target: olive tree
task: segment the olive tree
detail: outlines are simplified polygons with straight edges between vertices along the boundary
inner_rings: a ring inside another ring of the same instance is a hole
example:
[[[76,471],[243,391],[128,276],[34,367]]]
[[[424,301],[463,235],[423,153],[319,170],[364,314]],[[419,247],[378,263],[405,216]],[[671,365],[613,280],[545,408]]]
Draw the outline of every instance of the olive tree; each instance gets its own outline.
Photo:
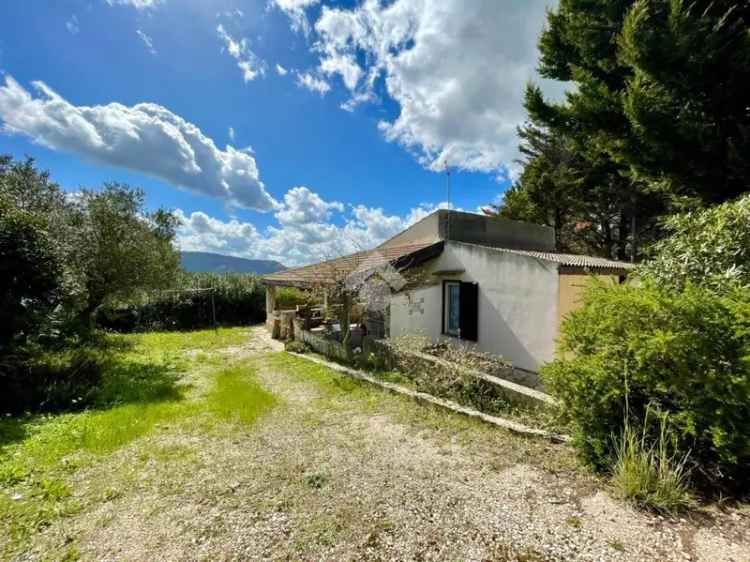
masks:
[[[179,268],[179,254],[172,245],[178,221],[172,213],[162,210],[148,213],[144,208],[144,195],[142,190],[117,183],[107,183],[101,191],[84,190],[76,199],[73,220],[79,224],[77,232],[79,249],[74,266],[85,290],[85,301],[79,311],[79,317],[86,327],[92,327],[96,311],[104,304],[132,298],[143,291],[169,286],[175,278]]]

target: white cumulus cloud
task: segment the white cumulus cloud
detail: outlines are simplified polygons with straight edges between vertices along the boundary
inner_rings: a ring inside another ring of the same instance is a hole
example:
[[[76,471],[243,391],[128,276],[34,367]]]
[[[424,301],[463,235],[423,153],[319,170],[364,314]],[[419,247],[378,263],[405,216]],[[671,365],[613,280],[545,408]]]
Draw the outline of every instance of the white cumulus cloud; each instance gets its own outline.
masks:
[[[272,210],[278,205],[265,189],[254,157],[246,151],[227,145],[223,151],[195,125],[155,103],[143,103],[127,106],[118,103],[90,106],[74,106],[42,82],[32,82],[37,95],[33,95],[7,74],[4,85],[0,86],[0,121],[4,133],[22,134],[47,147],[72,153],[100,162],[139,171],[201,194],[222,198],[236,205],[262,210]]]
[[[289,16],[293,30],[298,31],[302,31],[306,34],[310,32],[310,27],[305,10],[320,3],[320,0],[269,0],[268,7],[276,7]]]
[[[234,219],[223,221],[199,211],[188,214],[180,210],[176,211],[183,224],[178,229],[177,244],[182,250],[207,251],[255,259],[270,259],[279,261],[288,266],[297,266],[372,248],[391,237],[436,209],[448,207],[446,203],[418,206],[402,216],[386,214],[382,208],[373,208],[362,205],[347,207],[339,202],[325,200],[305,186],[297,186],[287,192],[275,215],[278,223],[261,231],[254,224]]]
[[[284,67],[281,65],[277,63],[275,66],[276,71],[278,75],[283,76],[287,75],[288,74],[288,70]]]
[[[335,8],[324,6],[315,24],[312,50],[318,57],[317,73],[330,78],[338,75],[351,97],[341,108],[352,111],[361,103],[377,100],[382,85],[386,94],[399,105],[399,114],[393,118],[382,120],[378,125],[385,138],[403,145],[428,169],[439,170],[449,167],[491,173],[501,178],[513,172],[513,162],[518,156],[516,127],[524,121],[523,90],[529,80],[540,80],[535,70],[538,57],[537,42],[544,23],[546,8],[555,5],[557,0],[471,0],[365,0],[351,8]],[[563,90],[563,85],[541,81],[546,93],[558,96]]]
[[[236,60],[238,68],[242,71],[243,79],[245,83],[249,82],[260,76],[265,75],[266,64],[250,49],[246,38],[237,40],[228,33],[222,23],[217,26],[217,33],[224,45],[223,47],[230,56]]]

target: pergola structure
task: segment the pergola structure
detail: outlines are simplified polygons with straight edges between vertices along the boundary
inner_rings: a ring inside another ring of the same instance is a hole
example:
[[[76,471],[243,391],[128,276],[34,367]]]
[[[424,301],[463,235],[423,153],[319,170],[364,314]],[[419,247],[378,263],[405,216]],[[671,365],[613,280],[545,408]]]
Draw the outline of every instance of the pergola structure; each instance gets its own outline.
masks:
[[[276,311],[276,287],[292,287],[309,290],[318,289],[323,290],[325,306],[330,292],[335,291],[346,293],[346,281],[360,275],[365,277],[370,273],[388,265],[396,271],[402,271],[438,256],[443,250],[444,241],[413,243],[386,247],[379,247],[372,250],[359,252],[314,264],[265,275],[263,280],[267,287],[266,294],[266,310],[268,315]]]

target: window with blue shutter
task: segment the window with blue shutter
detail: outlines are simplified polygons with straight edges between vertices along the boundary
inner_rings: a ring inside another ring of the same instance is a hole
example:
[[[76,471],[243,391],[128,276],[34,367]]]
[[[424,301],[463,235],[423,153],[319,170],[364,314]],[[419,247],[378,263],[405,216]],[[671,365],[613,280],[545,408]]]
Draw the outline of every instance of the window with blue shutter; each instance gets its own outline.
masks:
[[[478,341],[478,284],[474,283],[455,281],[443,281],[443,290],[442,333],[470,341]]]

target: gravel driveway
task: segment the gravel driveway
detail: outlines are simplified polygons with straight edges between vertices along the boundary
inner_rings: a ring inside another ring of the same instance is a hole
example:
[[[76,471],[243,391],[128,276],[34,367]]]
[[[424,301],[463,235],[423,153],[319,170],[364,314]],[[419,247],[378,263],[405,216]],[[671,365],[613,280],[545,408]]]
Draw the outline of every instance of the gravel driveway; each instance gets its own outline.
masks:
[[[679,520],[667,520],[632,509],[607,495],[606,485],[579,467],[569,447],[524,438],[357,383],[326,369],[273,350],[263,331],[255,331],[250,351],[233,348],[223,352],[227,361],[242,361],[255,370],[255,377],[280,400],[277,406],[251,426],[202,432],[188,425],[167,426],[115,453],[108,461],[77,474],[76,489],[114,489],[109,498],[81,514],[60,520],[37,539],[27,558],[38,558],[74,538],[80,558],[100,560],[230,560],[264,559],[309,560],[750,560],[750,511],[746,508],[708,508]]]

